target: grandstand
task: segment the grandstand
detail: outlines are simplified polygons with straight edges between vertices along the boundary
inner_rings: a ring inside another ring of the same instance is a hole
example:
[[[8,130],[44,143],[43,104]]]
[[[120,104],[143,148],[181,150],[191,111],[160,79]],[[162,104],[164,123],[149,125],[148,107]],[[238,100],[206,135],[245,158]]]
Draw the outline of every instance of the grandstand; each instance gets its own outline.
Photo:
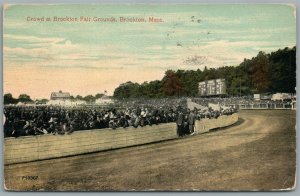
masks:
[[[220,79],[207,80],[200,82],[199,81],[198,88],[198,92],[199,96],[203,97],[208,96],[206,97],[219,96],[223,96],[227,94],[226,91],[226,80],[223,78],[218,78]]]

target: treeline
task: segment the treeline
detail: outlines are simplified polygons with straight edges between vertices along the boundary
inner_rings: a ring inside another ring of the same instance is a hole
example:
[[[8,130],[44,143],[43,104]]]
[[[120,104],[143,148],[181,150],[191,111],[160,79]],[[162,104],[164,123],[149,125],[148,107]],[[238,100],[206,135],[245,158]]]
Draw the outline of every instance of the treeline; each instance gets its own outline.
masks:
[[[4,104],[16,104],[20,102],[25,103],[35,103],[33,102],[41,103],[45,104],[46,103],[50,100],[46,99],[40,99],[32,100],[30,96],[26,94],[20,94],[18,98],[14,98],[11,93],[6,93],[8,94],[4,94]],[[90,103],[95,102],[96,99],[100,98],[105,94],[99,93],[94,96],[95,95],[80,96],[82,95],[72,96],[71,94],[70,99],[71,100],[82,100],[88,102],[86,103]]]
[[[8,94],[4,94],[4,104],[15,104],[19,102],[27,103],[31,103],[34,102],[30,97],[29,95],[25,94],[20,94],[18,98],[14,98],[11,93],[6,93]],[[46,100],[45,98],[44,102]]]
[[[75,97],[71,95],[70,98],[72,100],[80,100],[88,102],[86,103],[95,102],[95,100],[102,97],[103,96],[105,95],[101,93],[97,93],[99,94],[94,95],[96,96],[92,95],[83,96],[79,95],[75,96]]]
[[[114,90],[114,98],[156,98],[174,96],[196,96],[198,93],[198,83],[205,80],[220,78],[226,78],[227,94],[232,96],[245,95],[250,95],[256,93],[274,93],[278,92],[291,93],[295,93],[296,81],[296,46],[292,48],[286,48],[267,54],[264,52],[259,52],[256,57],[249,59],[244,59],[244,61],[237,66],[229,66],[217,68],[209,68],[205,67],[204,70],[170,70],[166,71],[162,80],[157,80],[140,84],[131,82],[130,81],[122,84]]]

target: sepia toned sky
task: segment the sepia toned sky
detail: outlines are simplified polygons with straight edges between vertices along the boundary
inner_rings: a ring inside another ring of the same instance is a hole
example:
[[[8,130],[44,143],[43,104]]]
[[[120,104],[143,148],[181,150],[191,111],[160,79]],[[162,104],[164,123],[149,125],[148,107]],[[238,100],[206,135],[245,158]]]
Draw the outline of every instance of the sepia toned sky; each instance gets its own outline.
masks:
[[[289,5],[238,4],[234,5],[131,5],[92,5],[10,5],[5,7],[4,14],[3,35],[4,69],[4,93],[12,93],[15,98],[22,93],[28,94],[33,98],[49,98],[51,92],[60,90],[83,96],[90,94],[103,93],[106,89],[109,95],[113,94],[114,89],[121,83],[129,81],[141,83],[145,81],[160,80],[167,69],[202,69],[206,67],[236,66],[246,58],[251,58],[261,51],[270,52],[286,47],[296,46],[296,28],[295,9]],[[134,17],[147,19],[150,17],[161,18],[163,22],[158,23],[144,22],[135,23],[131,22],[64,22],[46,21],[42,22],[28,21],[29,18],[46,17],[56,17],[97,17],[101,18],[114,17],[119,21],[119,17],[130,18]]]

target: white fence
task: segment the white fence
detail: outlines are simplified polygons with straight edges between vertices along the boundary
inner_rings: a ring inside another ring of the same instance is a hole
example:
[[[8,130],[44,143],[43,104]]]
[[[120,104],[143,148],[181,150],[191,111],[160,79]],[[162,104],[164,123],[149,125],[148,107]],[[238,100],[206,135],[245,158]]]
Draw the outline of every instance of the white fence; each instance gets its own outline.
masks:
[[[241,110],[246,109],[281,109],[296,110],[296,102],[291,102],[293,103],[261,103],[243,104],[236,104],[224,105],[227,106],[231,106],[233,107]]]

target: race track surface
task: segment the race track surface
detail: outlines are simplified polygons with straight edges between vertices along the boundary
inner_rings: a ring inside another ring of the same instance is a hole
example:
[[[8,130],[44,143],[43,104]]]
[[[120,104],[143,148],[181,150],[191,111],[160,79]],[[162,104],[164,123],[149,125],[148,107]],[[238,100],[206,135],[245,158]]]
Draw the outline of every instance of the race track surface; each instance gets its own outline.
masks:
[[[239,111],[240,118],[238,123],[227,128],[212,131],[208,133],[157,143],[77,156],[18,164],[5,166],[5,187],[10,190],[57,190],[64,191],[71,190],[90,191],[100,190],[104,191],[115,190],[119,191],[130,190],[253,190],[289,189],[293,187],[295,182],[296,146],[295,130],[296,118],[296,111],[284,110],[257,110],[253,111]]]

